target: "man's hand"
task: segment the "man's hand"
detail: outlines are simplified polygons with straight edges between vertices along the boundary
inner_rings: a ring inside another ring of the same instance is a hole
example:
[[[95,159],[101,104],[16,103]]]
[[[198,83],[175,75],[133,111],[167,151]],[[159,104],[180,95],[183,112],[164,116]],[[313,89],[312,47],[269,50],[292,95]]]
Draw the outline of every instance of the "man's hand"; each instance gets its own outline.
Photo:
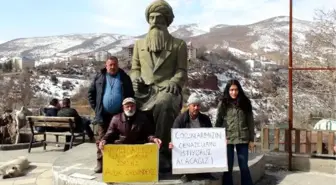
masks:
[[[249,142],[249,149],[252,151],[253,150],[255,145],[254,146],[254,142]]]
[[[137,78],[132,82],[134,91],[137,92],[141,91],[141,87],[142,88],[144,84],[144,80],[140,77]]]
[[[153,141],[155,143],[159,146],[160,149],[161,145],[162,141],[158,138],[154,138]]]
[[[106,144],[106,140],[101,140],[99,144],[99,148],[102,152],[104,149],[104,145]]]
[[[169,145],[169,149],[173,149],[173,147],[174,147],[172,143],[170,141]]]
[[[165,88],[165,89],[167,93],[171,93],[177,95],[179,92],[179,86],[176,84],[172,82],[170,82]]]

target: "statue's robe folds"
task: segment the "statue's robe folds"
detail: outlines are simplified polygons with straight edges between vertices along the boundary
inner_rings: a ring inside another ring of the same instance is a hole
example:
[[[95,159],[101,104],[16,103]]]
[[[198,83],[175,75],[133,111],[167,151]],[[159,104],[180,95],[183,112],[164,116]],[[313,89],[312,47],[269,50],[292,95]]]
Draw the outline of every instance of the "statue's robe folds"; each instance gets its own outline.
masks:
[[[131,71],[130,74],[132,81],[141,76],[146,85],[143,92],[135,91],[135,95],[139,108],[144,111],[151,111],[153,114],[154,122],[156,125],[156,130],[155,135],[161,139],[164,148],[168,147],[168,144],[171,140],[171,130],[173,122],[180,112],[182,105],[182,99],[181,90],[186,82],[188,77],[187,74],[188,65],[187,54],[187,48],[186,44],[183,40],[172,37],[170,37],[167,41],[163,50],[156,54],[152,52],[149,52],[148,48],[144,39],[137,40],[134,46]],[[167,93],[163,88],[171,83],[178,85],[179,89],[179,93],[175,95],[176,94]]]

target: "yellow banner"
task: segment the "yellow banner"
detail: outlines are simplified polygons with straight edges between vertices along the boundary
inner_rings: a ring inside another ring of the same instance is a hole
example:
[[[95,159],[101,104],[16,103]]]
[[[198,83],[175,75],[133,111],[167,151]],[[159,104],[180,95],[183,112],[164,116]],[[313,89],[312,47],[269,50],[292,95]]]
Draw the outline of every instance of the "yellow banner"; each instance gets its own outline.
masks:
[[[155,144],[149,144],[147,145],[105,145],[103,155],[103,181],[107,183],[118,182],[158,182],[158,146]]]

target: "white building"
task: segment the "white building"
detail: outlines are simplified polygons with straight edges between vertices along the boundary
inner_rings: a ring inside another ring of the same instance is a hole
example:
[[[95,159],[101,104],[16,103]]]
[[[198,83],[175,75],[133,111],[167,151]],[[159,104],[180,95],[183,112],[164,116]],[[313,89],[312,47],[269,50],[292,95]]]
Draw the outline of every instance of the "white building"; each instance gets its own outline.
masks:
[[[336,131],[336,120],[327,119],[323,119],[319,121],[315,124],[314,129],[315,130],[329,130]]]
[[[130,59],[132,59],[133,54],[134,44],[132,44],[126,47],[122,47],[122,54],[120,54],[127,58]]]
[[[35,66],[35,60],[31,58],[27,57],[13,57],[12,60],[12,64],[13,70],[20,70],[33,69]]]
[[[112,54],[107,51],[97,51],[99,52],[95,52],[94,55],[95,60],[99,62],[104,62],[108,59],[107,58],[111,56],[111,55]]]
[[[196,59],[197,49],[198,48],[196,48],[192,45],[191,41],[187,43],[188,55],[188,60],[191,60]]]

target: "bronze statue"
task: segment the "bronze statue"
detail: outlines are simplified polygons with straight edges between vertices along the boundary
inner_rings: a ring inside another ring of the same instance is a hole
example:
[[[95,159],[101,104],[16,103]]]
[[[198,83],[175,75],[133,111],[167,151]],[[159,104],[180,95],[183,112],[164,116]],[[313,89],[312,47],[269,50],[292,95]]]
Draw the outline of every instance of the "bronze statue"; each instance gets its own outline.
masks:
[[[174,14],[170,5],[165,0],[156,0],[148,6],[145,13],[147,22],[149,23],[149,30],[145,38],[136,41],[134,47],[131,71],[130,75],[132,80],[136,98],[139,108],[144,111],[149,111],[153,116],[153,120],[156,125],[156,130],[155,135],[162,140],[162,149],[168,153],[168,144],[170,141],[171,128],[175,118],[178,116],[182,106],[182,97],[181,92],[184,85],[187,80],[187,70],[188,66],[187,57],[187,46],[184,40],[173,37],[168,31],[168,26],[173,22]]]

